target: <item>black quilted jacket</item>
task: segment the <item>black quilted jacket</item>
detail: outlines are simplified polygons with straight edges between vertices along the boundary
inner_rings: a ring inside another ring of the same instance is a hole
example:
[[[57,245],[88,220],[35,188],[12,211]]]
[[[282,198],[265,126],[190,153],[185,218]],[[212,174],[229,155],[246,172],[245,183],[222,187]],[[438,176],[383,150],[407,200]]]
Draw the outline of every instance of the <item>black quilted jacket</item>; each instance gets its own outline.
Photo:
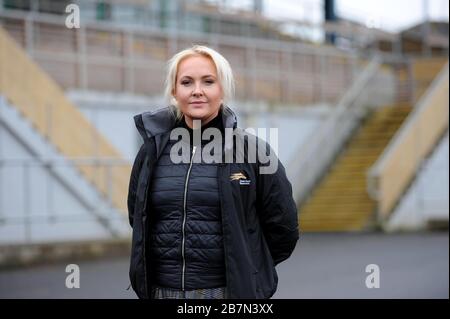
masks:
[[[275,266],[290,256],[299,237],[297,209],[292,196],[291,185],[287,178],[284,167],[278,159],[278,168],[274,174],[261,174],[259,168],[264,165],[259,154],[256,163],[228,163],[224,161],[217,166],[217,178],[221,215],[221,224],[223,241],[227,298],[270,298],[276,291],[278,279]],[[129,221],[133,229],[129,274],[132,287],[139,298],[149,298],[149,293],[152,283],[152,267],[151,238],[151,226],[156,213],[150,209],[151,188],[155,165],[162,154],[170,138],[170,133],[176,124],[173,114],[173,107],[166,107],[153,112],[145,112],[134,117],[136,126],[144,141],[136,157],[130,178],[128,198]],[[223,128],[234,128],[235,143],[242,142],[248,150],[252,146],[241,129],[237,128],[236,116],[226,105],[222,110]],[[225,144],[223,150],[224,156],[233,150],[233,146]],[[233,176],[245,176],[245,181],[233,178]],[[262,152],[256,145],[258,154]],[[265,143],[266,151],[270,148]]]
[[[207,163],[199,158],[200,152],[195,152],[195,157],[199,160],[192,163],[174,163],[170,157],[171,150],[179,144],[180,140],[169,140],[153,169],[153,177],[149,192],[149,209],[152,213],[150,228],[150,239],[148,243],[152,262],[151,273],[151,281],[160,286],[183,290],[223,287],[226,285],[221,211],[217,177],[218,163]],[[222,119],[220,115],[203,126],[201,132],[213,127],[223,131],[221,124]],[[187,127],[183,118],[178,125],[190,132],[191,139],[194,132]],[[185,145],[192,155],[193,144],[186,140]],[[201,141],[204,146],[210,141]]]

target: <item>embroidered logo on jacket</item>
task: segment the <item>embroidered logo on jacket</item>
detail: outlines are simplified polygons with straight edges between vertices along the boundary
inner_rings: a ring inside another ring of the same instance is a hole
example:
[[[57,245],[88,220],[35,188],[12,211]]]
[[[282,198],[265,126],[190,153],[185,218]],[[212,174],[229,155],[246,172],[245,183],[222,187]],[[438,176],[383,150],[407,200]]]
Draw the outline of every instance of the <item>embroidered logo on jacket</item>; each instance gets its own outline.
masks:
[[[230,181],[239,180],[239,184],[242,185],[249,185],[251,182],[251,180],[247,179],[247,177],[242,173],[234,173],[230,175]]]

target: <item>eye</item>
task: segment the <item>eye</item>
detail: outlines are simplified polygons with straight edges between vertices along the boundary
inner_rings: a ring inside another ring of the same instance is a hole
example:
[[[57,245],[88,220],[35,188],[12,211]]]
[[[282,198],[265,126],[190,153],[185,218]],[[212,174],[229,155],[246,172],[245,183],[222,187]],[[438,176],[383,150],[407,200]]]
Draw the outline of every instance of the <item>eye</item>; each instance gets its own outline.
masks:
[[[185,85],[183,86],[189,85],[191,81],[189,80],[182,80],[181,83],[181,85]]]
[[[205,79],[205,83],[209,85],[213,84],[214,82],[215,81],[211,79],[207,79],[206,81]]]

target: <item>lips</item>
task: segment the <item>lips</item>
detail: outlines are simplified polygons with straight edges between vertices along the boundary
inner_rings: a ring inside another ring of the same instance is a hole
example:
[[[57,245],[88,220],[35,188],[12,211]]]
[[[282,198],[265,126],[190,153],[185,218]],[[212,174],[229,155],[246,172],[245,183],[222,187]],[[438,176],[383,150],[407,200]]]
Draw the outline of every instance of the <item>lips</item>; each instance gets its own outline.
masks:
[[[206,103],[207,102],[199,101],[195,101],[197,102],[193,102],[189,103],[192,104],[197,105]]]

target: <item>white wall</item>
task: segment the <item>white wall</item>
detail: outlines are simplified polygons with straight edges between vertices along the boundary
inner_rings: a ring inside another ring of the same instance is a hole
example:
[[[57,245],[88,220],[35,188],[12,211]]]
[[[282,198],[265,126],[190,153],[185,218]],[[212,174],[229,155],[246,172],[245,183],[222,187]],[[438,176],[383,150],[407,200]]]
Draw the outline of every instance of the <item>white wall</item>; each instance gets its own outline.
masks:
[[[389,230],[404,229],[418,229],[426,227],[427,221],[432,220],[449,221],[449,135],[447,131],[446,135],[442,140],[426,162],[424,164],[418,176],[394,212],[388,226]]]
[[[128,235],[127,222],[125,215],[121,214],[110,206],[107,201],[102,200],[98,193],[74,168],[71,164],[64,160],[46,140],[40,136],[22,116],[0,96],[0,221],[0,244],[10,243],[63,241],[101,239],[111,238],[111,232],[96,220],[98,215],[111,220],[111,228],[117,233],[124,236]],[[39,158],[50,158],[57,161],[52,171],[43,165]]]

